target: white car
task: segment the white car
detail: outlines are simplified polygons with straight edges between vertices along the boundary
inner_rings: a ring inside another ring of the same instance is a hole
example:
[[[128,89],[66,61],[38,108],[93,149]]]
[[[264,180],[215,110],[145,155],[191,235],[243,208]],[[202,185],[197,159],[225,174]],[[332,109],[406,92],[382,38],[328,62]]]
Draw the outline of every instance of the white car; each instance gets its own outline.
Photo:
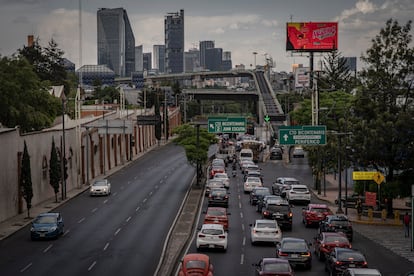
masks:
[[[282,237],[282,232],[276,220],[266,219],[257,219],[254,224],[251,224],[251,243],[254,244],[258,242],[264,242],[275,243],[275,244],[281,241]]]
[[[254,189],[252,188],[259,187],[263,187],[263,184],[260,178],[258,177],[247,177],[244,183],[244,193],[249,193]]]
[[[224,185],[224,187],[228,189],[230,184],[230,180],[227,174],[228,173],[216,173],[213,178],[213,179],[222,181]]]
[[[299,184],[295,184],[297,185],[291,185],[289,190],[286,191],[286,199],[290,202],[288,203],[295,202],[303,202],[309,204],[311,200],[311,195],[309,190],[307,186],[305,185]]]
[[[207,248],[211,249],[216,248],[221,249],[225,251],[227,250],[228,237],[228,233],[224,230],[223,225],[219,224],[203,224],[200,231],[197,234],[196,242],[196,246],[197,250],[203,248]]]
[[[90,196],[101,195],[110,195],[111,191],[111,186],[110,182],[106,179],[102,179],[104,180],[96,180],[90,187],[90,188],[89,192]]]

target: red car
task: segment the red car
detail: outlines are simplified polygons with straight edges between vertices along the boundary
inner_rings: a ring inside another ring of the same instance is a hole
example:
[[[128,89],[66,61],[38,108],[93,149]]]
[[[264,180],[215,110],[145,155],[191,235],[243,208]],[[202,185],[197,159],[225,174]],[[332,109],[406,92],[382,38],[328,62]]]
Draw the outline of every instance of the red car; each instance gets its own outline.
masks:
[[[327,255],[329,255],[332,250],[336,247],[347,248],[352,248],[351,244],[344,233],[336,232],[324,232],[320,233],[315,237],[314,248],[315,253],[319,260],[323,261],[324,260],[325,260]]]
[[[293,270],[288,260],[279,258],[263,258],[256,264],[252,265],[256,267],[255,271],[255,275],[258,276],[293,276],[295,275]]]
[[[213,276],[213,266],[210,262],[209,256],[204,254],[198,253],[191,253],[186,255],[185,255],[182,261],[181,262],[180,270],[178,275],[181,276]]]
[[[228,217],[229,213],[228,213],[226,208],[222,207],[208,207],[206,213],[205,211],[205,216],[203,224],[222,224],[225,231],[228,231],[229,221],[228,222]]]
[[[326,204],[308,204],[306,208],[303,208],[302,213],[302,220],[306,227],[313,224],[318,224],[322,221],[324,220],[327,215],[332,215],[333,213],[330,209]]]

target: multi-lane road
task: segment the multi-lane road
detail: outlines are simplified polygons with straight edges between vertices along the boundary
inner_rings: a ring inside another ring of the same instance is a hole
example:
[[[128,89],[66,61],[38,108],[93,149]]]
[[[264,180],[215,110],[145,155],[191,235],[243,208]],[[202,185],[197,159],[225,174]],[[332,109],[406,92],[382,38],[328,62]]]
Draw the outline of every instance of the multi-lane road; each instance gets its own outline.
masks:
[[[186,194],[194,175],[194,169],[187,163],[183,148],[171,144],[151,151],[130,165],[109,177],[112,184],[112,194],[108,197],[91,197],[86,193],[81,194],[56,210],[62,213],[65,220],[65,234],[57,240],[31,242],[28,226],[8,238],[0,242],[0,276],[27,275],[35,276],[56,274],[63,275],[153,275],[157,267],[165,239]],[[254,275],[253,263],[266,256],[275,256],[275,247],[271,245],[251,246],[249,223],[260,217],[249,203],[248,195],[243,193],[241,171],[231,180],[229,213],[230,211],[229,246],[227,252],[204,252],[210,256],[215,267],[215,276],[242,275]],[[380,245],[355,232],[353,246],[365,252],[370,266],[378,268],[386,275],[396,276],[401,275],[413,264]],[[277,176],[293,176],[310,185],[311,175],[305,159],[294,159],[288,166],[281,161],[270,161],[258,164],[262,167],[265,186],[270,186]],[[303,206],[294,206],[293,231],[284,232],[284,236],[302,237],[312,242],[317,230],[303,227],[300,216]],[[323,264],[314,258],[312,270],[298,270],[296,275],[325,275]],[[188,252],[196,252],[194,241],[189,245]],[[203,214],[199,215],[199,226],[203,218]],[[207,202],[203,202],[202,211],[206,208]]]

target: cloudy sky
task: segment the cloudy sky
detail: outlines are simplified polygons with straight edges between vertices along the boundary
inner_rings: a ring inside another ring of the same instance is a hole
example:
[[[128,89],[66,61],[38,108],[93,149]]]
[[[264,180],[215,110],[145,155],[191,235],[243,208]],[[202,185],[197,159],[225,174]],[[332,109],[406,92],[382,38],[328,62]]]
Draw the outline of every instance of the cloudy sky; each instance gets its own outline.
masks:
[[[153,44],[164,44],[164,18],[167,13],[185,9],[185,50],[195,47],[203,40],[214,40],[216,46],[232,53],[233,66],[237,64],[244,64],[248,69],[254,62],[253,52],[257,52],[256,64],[265,64],[265,56],[274,59],[276,71],[290,71],[293,63],[309,64],[308,58],[285,51],[286,31],[286,22],[338,22],[339,36],[339,50],[343,56],[353,56],[360,57],[371,46],[371,41],[390,18],[397,20],[402,25],[413,19],[414,11],[414,0],[224,0],[120,0],[116,1],[104,0],[0,0],[0,56],[9,56],[27,44],[27,36],[31,34],[40,39],[41,45],[46,46],[52,37],[66,54],[63,56],[74,62],[77,69],[80,64],[97,64],[97,20],[96,15],[99,8],[122,8],[126,9],[135,37],[136,45],[143,45],[145,52],[151,52]],[[79,6],[82,10],[82,56],[80,55],[79,30]]]

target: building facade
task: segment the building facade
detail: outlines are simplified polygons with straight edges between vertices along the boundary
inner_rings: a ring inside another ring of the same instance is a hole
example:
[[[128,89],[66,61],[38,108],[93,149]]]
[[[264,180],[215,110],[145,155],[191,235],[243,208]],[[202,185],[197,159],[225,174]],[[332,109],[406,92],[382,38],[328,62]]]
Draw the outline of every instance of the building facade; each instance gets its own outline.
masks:
[[[143,70],[149,71],[152,70],[152,53],[150,52],[146,52],[148,53],[143,53]]]
[[[207,69],[211,71],[221,71],[222,69],[222,59],[223,53],[222,48],[209,48],[205,50],[205,69]]]
[[[142,72],[143,70],[143,45],[140,45],[135,47],[135,71],[138,72]]]
[[[134,70],[135,72],[135,38],[125,9],[121,8],[117,8],[111,9],[103,8],[98,10],[97,15],[97,35],[98,47],[97,51],[98,55],[98,65],[107,65],[110,69],[114,71],[117,76],[124,77],[129,77]]]
[[[215,47],[215,42],[213,41],[200,41],[199,45],[200,57],[200,66],[204,69],[209,69],[207,68],[206,67],[206,56],[205,58],[206,53],[206,49],[210,49]]]
[[[166,73],[180,73],[184,72],[184,10],[181,8],[180,12],[172,13],[168,13],[165,17],[164,23],[165,29],[165,69]]]
[[[165,45],[153,45],[153,68],[158,70],[159,73],[165,73]]]
[[[195,72],[200,71],[199,52],[199,50],[197,49],[190,49],[189,51],[184,53],[184,72]]]

